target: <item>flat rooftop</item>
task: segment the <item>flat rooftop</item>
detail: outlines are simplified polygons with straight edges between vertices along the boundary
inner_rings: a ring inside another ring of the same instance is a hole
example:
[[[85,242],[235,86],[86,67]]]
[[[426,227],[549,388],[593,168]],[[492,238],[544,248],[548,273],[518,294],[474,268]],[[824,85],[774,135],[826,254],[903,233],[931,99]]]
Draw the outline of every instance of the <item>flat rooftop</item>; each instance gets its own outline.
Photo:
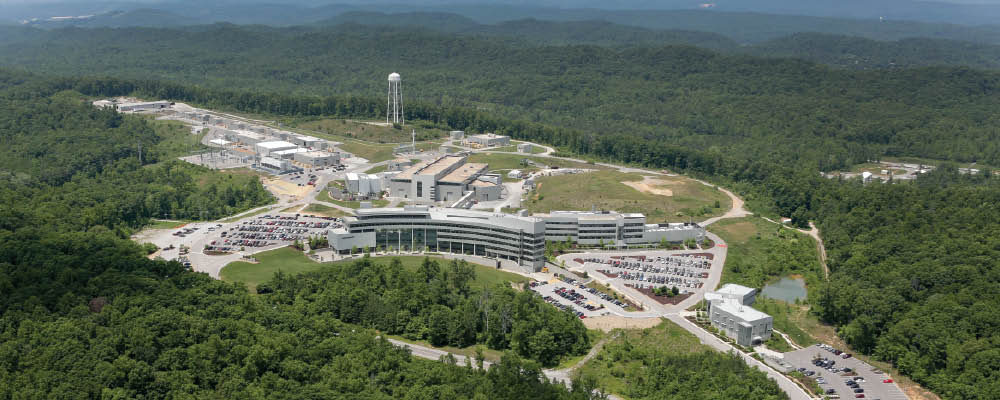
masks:
[[[270,149],[283,148],[295,148],[299,146],[285,141],[269,141],[267,142],[260,142],[255,145],[262,148]]]
[[[492,139],[505,138],[508,136],[502,135],[498,135],[491,133],[486,133],[484,134],[473,135],[469,137],[471,138],[487,140],[485,139]]]
[[[701,229],[701,226],[697,224],[673,223],[668,224],[645,224],[645,231],[661,231],[682,230]]]
[[[271,152],[273,153],[271,154],[282,155],[309,152],[309,150],[302,148],[300,148],[296,147],[298,148],[283,150]]]
[[[722,310],[739,318],[744,321],[753,322],[771,318],[768,314],[759,311],[749,306],[746,306],[741,304],[735,300],[729,299],[724,299],[713,304],[712,307],[717,307]]]
[[[315,137],[304,135],[296,135],[297,138],[301,140],[309,142],[321,141],[323,140]]]
[[[325,152],[315,151],[307,151],[303,153],[304,156],[316,158],[327,157],[335,156],[333,154]]]
[[[424,175],[435,175],[465,161],[465,157],[457,156],[445,156],[440,158],[420,171],[419,174]]]
[[[482,163],[467,163],[440,179],[440,182],[455,183],[462,184],[488,168],[488,164]]]
[[[480,187],[489,187],[500,186],[494,183],[480,180],[475,180],[470,184],[471,186]]]
[[[424,160],[408,168],[395,176],[393,179],[398,180],[411,180],[413,176],[418,174],[423,175],[427,174],[432,175],[451,167],[457,163],[464,162],[465,157],[459,156],[444,156],[433,160]]]
[[[263,135],[259,133],[246,130],[239,129],[235,129],[230,131],[237,133],[236,134],[259,140],[270,138],[267,136]]]
[[[538,218],[491,212],[452,208],[446,208],[423,206],[408,206],[400,208],[385,208],[355,209],[355,217],[346,217],[345,221],[349,223],[356,221],[358,217],[375,217],[383,215],[390,216],[402,214],[409,215],[427,215],[430,219],[447,222],[463,222],[489,224],[510,229],[523,229],[527,232],[535,232],[536,224],[542,221]],[[545,226],[538,224],[539,231]]]

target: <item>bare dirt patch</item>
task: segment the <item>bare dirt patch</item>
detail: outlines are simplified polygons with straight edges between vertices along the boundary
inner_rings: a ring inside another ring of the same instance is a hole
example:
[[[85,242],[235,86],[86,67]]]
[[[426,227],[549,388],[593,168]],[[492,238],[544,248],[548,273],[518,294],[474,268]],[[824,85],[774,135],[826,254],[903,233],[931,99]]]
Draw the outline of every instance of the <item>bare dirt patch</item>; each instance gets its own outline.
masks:
[[[272,179],[265,182],[265,186],[275,194],[291,196],[297,199],[300,199],[310,192],[313,187],[307,185],[299,186],[296,184],[278,179]]]
[[[605,332],[609,332],[614,329],[622,328],[623,329],[643,329],[655,327],[661,322],[661,319],[653,317],[649,318],[630,318],[614,315],[603,316],[588,318],[581,320],[588,329],[598,329]]]
[[[667,181],[650,177],[645,175],[643,181],[623,181],[621,183],[631,187],[641,192],[657,195],[666,196],[673,196],[673,190],[661,187],[677,183],[675,182]]]

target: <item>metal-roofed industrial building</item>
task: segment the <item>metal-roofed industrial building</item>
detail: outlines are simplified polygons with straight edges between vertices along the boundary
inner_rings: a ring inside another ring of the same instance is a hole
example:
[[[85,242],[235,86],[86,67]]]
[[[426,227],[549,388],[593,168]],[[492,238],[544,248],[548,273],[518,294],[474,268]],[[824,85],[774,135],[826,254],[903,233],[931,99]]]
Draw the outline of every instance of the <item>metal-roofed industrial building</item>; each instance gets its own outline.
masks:
[[[510,136],[498,135],[491,133],[482,134],[469,136],[466,140],[467,144],[483,148],[488,147],[505,146],[510,145]]]
[[[293,154],[293,159],[298,162],[309,165],[313,167],[317,167],[337,165],[339,164],[339,156],[334,153],[315,151],[308,151],[306,152],[301,152]]]
[[[294,144],[289,142],[281,141],[268,141],[264,142],[259,142],[254,145],[255,152],[261,156],[268,156],[272,152],[294,149],[298,147]]]
[[[545,262],[544,222],[537,218],[488,212],[423,206],[408,206],[401,208],[357,209],[354,217],[345,217],[345,227],[329,232],[329,241],[336,252],[344,253],[363,248],[406,251],[417,249],[429,249],[433,251],[466,254],[492,258],[511,260],[539,271]]]
[[[773,329],[773,321],[772,317],[751,307],[754,302],[756,291],[751,288],[734,284],[727,284],[714,292],[705,293],[705,300],[708,306],[708,312],[712,326],[720,330],[739,344],[747,347],[767,341],[771,336]]]
[[[472,163],[466,163],[466,156],[447,155],[435,159],[422,161],[408,168],[391,178],[389,185],[390,196],[423,201],[435,202],[439,201],[452,202],[462,198],[466,192],[475,190],[469,186],[488,170],[488,164]]]

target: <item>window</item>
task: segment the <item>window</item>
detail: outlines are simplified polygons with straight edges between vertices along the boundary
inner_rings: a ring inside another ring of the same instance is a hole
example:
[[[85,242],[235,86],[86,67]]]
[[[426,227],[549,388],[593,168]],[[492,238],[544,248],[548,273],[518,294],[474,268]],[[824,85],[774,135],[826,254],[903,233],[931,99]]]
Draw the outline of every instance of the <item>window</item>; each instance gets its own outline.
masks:
[[[418,198],[423,197],[422,194],[422,192],[423,186],[421,181],[418,181],[417,184],[417,188],[416,197]]]

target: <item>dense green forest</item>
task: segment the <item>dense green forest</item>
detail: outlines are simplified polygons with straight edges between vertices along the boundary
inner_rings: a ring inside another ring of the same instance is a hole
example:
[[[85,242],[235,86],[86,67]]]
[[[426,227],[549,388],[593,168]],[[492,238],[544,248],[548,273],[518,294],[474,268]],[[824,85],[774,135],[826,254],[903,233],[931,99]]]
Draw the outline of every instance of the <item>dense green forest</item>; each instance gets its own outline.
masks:
[[[521,357],[535,360],[547,367],[555,366],[563,357],[586,354],[591,345],[585,328],[574,313],[555,309],[531,291],[516,291],[510,287],[480,288],[470,287],[475,275],[474,267],[464,262],[452,262],[447,267],[427,258],[413,274],[404,269],[397,259],[389,265],[376,264],[366,258],[347,267],[329,269],[293,277],[279,276],[258,291],[274,292],[268,296],[277,302],[302,309],[304,313],[329,315],[343,321],[416,340],[428,340],[432,345],[466,347],[482,342],[492,349],[504,350],[511,349]]]
[[[284,114],[378,116],[386,71],[403,71],[411,119],[436,119],[420,115],[430,107],[466,107],[487,116],[547,124],[557,130],[538,139],[581,153],[589,153],[629,162],[644,162],[660,153],[631,150],[662,147],[685,149],[677,156],[702,164],[718,164],[722,153],[741,153],[769,157],[767,161],[825,172],[883,156],[909,156],[1000,165],[997,119],[999,73],[957,68],[926,68],[897,71],[843,71],[801,61],[723,55],[685,46],[639,47],[620,49],[595,46],[522,47],[475,38],[408,30],[363,29],[306,31],[260,27],[217,26],[201,31],[74,29],[51,32],[45,46],[26,44],[4,46],[0,62],[63,75],[110,74],[140,79],[160,78],[200,84],[212,88],[243,88],[301,95],[349,95],[366,99],[365,112],[352,108],[328,109],[320,99],[310,100],[307,109],[283,110],[256,104],[243,107]],[[749,168],[708,165],[706,174],[745,174]],[[656,161],[669,166],[677,161]]]
[[[825,186],[818,213],[822,234],[827,247],[832,274],[829,284],[821,290],[810,292],[810,298],[823,319],[839,326],[841,337],[859,350],[890,362],[905,374],[947,399],[996,398],[1000,393],[1000,257],[1000,179],[991,174],[963,175],[953,168],[944,167],[909,184],[863,186],[856,182]]]
[[[852,69],[869,69],[908,68],[926,66],[966,66],[976,68],[995,69],[1000,68],[1000,46],[941,39],[917,38],[908,38],[895,41],[879,41],[851,36],[808,33],[799,33],[743,48],[738,51],[758,56],[798,58],[834,66]]]

